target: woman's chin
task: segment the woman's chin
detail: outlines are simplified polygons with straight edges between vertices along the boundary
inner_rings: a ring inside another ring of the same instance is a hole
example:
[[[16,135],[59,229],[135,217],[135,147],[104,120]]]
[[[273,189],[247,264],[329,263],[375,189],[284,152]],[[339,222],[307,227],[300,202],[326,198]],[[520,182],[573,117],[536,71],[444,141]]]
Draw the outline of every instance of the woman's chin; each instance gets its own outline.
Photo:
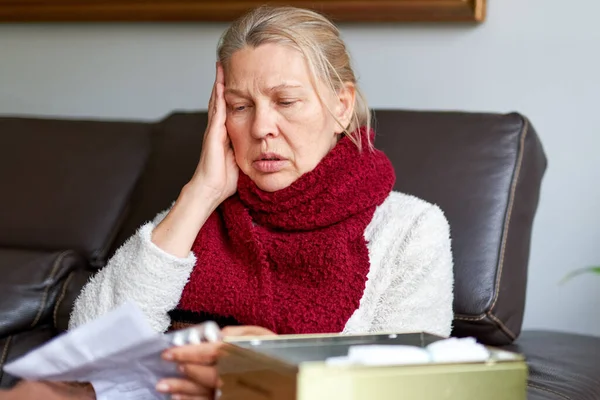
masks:
[[[297,178],[290,177],[289,175],[282,173],[273,173],[269,174],[262,174],[255,176],[251,176],[251,178],[258,188],[266,192],[275,192],[286,188],[290,186]]]

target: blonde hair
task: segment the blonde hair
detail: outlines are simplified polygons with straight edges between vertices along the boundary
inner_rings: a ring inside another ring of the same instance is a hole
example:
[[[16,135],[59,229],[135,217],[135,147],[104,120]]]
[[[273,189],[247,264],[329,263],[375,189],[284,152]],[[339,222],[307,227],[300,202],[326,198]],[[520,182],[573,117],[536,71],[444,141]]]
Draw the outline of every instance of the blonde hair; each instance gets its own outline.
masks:
[[[283,7],[261,6],[238,19],[225,31],[220,40],[217,52],[218,59],[226,69],[233,54],[247,46],[255,48],[263,44],[271,43],[287,45],[301,52],[306,60],[314,83],[319,79],[323,82],[336,94],[347,82],[354,84],[356,93],[352,116],[349,126],[343,126],[333,113],[328,109],[349,139],[361,150],[362,144],[359,128],[365,126],[368,132],[371,127],[371,112],[364,96],[357,85],[355,74],[352,68],[349,54],[336,26],[324,16],[314,11],[293,7]],[[367,134],[368,148],[372,147],[369,134]]]

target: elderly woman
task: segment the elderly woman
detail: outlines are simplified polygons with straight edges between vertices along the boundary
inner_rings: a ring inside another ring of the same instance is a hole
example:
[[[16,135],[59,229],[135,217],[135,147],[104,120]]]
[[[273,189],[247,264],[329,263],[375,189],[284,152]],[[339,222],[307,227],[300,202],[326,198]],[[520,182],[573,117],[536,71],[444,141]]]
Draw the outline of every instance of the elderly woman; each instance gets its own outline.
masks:
[[[162,332],[211,319],[223,326],[226,334],[360,333],[426,331],[446,337],[451,332],[453,291],[452,261],[448,222],[439,208],[420,199],[392,191],[396,176],[387,156],[374,148],[370,111],[358,87],[346,47],[333,23],[317,13],[303,9],[260,7],[232,24],[219,44],[216,77],[209,104],[209,121],[197,170],[171,207],[140,228],[116,253],[106,266],[85,286],[75,305],[70,327],[76,327],[102,315],[128,300],[140,306],[154,330]],[[210,398],[217,382],[214,364],[218,343],[171,349],[164,357],[179,363],[188,378],[161,381],[156,389],[186,398]]]

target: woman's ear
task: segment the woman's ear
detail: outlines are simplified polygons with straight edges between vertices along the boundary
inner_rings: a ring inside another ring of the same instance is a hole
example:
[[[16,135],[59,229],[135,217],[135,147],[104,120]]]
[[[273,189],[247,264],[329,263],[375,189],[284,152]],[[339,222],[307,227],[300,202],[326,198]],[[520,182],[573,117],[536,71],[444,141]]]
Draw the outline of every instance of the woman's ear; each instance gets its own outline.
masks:
[[[355,86],[352,82],[347,82],[339,89],[338,93],[338,101],[336,113],[336,117],[343,127],[343,129],[347,129],[351,122],[354,111],[355,100],[356,92]]]

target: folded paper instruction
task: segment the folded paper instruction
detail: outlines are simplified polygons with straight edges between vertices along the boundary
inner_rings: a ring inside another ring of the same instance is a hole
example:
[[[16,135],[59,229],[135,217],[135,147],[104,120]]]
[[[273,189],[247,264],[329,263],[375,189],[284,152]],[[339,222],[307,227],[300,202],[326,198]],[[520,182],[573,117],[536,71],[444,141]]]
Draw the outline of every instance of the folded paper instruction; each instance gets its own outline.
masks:
[[[142,311],[131,303],[127,303],[107,314],[64,334],[5,366],[4,370],[8,373],[24,379],[34,380],[81,382],[92,382],[98,400],[136,400],[140,399],[159,400],[169,398],[154,389],[159,379],[180,376],[175,364],[162,360],[160,353],[171,346],[167,336],[157,333],[149,326]]]

